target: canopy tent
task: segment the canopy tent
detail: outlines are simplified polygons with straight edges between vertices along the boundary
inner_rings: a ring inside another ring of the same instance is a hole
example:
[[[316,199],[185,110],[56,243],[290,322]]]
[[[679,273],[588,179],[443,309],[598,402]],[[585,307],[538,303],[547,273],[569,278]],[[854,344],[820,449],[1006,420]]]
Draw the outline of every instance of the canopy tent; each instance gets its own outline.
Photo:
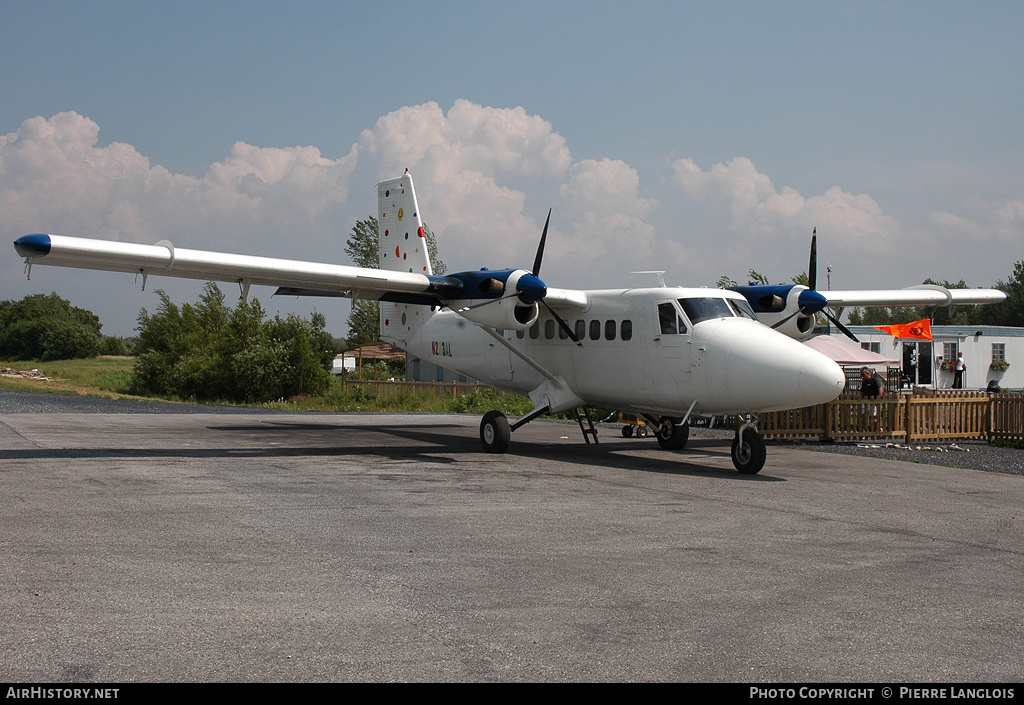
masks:
[[[829,335],[820,335],[805,341],[805,344],[830,358],[842,366],[898,366],[902,363],[899,358],[887,356],[872,352],[845,342]]]

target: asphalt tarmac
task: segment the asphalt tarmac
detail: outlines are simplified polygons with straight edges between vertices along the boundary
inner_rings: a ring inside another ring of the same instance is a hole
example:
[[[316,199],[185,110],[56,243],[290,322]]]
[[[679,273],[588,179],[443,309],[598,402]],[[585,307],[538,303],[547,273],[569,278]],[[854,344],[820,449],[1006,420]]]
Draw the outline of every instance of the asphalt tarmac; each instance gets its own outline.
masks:
[[[208,681],[463,681],[1020,682],[1023,678],[1024,476],[813,452],[799,447],[770,446],[767,466],[755,477],[733,471],[726,439],[693,437],[684,452],[662,452],[652,439],[623,439],[611,427],[600,445],[584,445],[577,426],[541,419],[515,432],[508,455],[481,453],[476,416],[399,414],[111,413],[0,413],[0,680],[29,682]]]

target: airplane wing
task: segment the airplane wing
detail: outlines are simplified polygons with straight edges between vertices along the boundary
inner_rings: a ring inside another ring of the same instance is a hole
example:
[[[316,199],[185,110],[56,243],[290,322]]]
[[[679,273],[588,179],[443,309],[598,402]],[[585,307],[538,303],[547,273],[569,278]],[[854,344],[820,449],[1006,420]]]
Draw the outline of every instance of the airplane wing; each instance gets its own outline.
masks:
[[[508,281],[514,270],[458,273],[446,276],[207,251],[179,248],[167,241],[149,245],[45,234],[31,234],[17,239],[14,243],[18,254],[26,258],[27,265],[40,264],[74,268],[141,274],[145,278],[151,275],[237,283],[246,291],[250,285],[278,286],[276,294],[283,295],[356,298],[435,306],[448,306],[457,300],[474,300],[484,295],[478,292],[478,280],[485,274]],[[550,306],[573,310],[589,309],[589,298],[583,290],[548,289],[543,296]],[[471,320],[480,316],[463,312]]]
[[[282,287],[282,293],[381,299],[394,295],[413,299],[424,297],[422,303],[433,304],[458,293],[459,284],[445,277],[406,272],[177,248],[165,240],[153,246],[46,234],[25,235],[15,241],[15,249],[30,265],[34,263],[67,267],[173,277],[238,283],[244,287],[252,284]]]
[[[904,289],[882,290],[819,291],[827,300],[829,307],[842,307],[883,306],[887,307],[900,306],[946,306],[960,304],[985,304],[998,303],[1008,298],[1006,293],[996,289],[947,289],[939,286],[921,285]]]

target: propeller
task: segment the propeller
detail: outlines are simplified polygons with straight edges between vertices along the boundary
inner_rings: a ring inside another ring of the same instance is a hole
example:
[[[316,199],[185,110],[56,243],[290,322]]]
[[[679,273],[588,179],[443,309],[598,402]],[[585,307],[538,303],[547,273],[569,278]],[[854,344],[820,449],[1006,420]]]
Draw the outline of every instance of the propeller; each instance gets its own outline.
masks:
[[[809,290],[817,294],[816,289],[817,254],[816,243],[816,226],[812,231],[812,238],[808,271],[808,276]],[[860,343],[859,339],[847,328],[823,305],[818,311],[819,311],[844,334],[855,342]],[[801,293],[801,305],[804,296],[807,292]]]
[[[549,210],[536,255],[532,272],[532,276],[539,280],[539,274],[542,262],[551,213],[551,208]],[[555,312],[551,306],[547,304],[542,295],[538,300],[548,311],[557,322],[564,333],[574,342],[580,347],[583,347],[582,343],[569,326],[560,315]]]
[[[549,209],[540,240],[531,272],[520,276],[516,284],[516,290],[493,299],[459,309],[459,311],[467,311],[485,306],[517,296],[523,304],[530,305],[536,303],[542,304],[557,322],[565,335],[579,346],[583,347],[582,343],[567,323],[545,300],[547,292],[547,287],[539,277],[552,210]]]

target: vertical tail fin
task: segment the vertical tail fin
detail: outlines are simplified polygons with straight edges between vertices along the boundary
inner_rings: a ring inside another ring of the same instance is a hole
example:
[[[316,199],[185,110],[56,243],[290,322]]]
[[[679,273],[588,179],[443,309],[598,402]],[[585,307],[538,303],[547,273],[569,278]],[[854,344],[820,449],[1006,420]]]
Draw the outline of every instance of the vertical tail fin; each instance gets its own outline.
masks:
[[[386,270],[417,273],[427,275],[432,274],[427,245],[411,176],[407,171],[403,176],[378,183],[378,229],[380,268]],[[380,338],[402,346],[430,316],[430,307],[418,305],[380,301]]]

